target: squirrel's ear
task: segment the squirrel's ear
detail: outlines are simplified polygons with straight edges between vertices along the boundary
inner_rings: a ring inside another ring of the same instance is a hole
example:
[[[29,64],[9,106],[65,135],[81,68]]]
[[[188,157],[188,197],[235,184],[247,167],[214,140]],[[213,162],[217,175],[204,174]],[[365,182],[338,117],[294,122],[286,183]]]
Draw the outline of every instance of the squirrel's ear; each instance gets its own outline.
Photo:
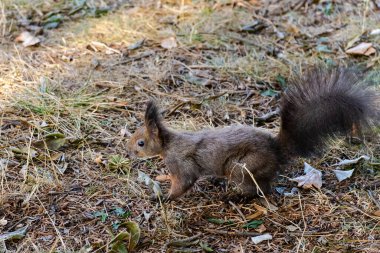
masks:
[[[145,125],[146,131],[149,137],[152,138],[156,138],[158,137],[158,133],[159,131],[157,125],[154,121],[150,120],[149,121],[145,121]]]
[[[158,109],[154,101],[150,100],[147,105],[147,107],[145,115],[145,126],[147,131],[151,138],[152,137],[158,137],[159,127],[160,122],[160,118],[159,114]]]

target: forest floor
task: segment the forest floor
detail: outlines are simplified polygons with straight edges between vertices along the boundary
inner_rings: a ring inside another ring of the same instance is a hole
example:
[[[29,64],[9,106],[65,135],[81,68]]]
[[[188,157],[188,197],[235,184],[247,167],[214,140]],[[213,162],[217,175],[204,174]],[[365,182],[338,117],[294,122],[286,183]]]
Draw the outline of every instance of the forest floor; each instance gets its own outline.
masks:
[[[281,92],[294,72],[300,72],[311,64],[358,64],[373,74],[380,68],[380,0],[323,1],[295,0],[275,1],[253,0],[178,1],[124,0],[47,0],[2,0],[0,7],[0,252],[125,252],[133,250],[140,252],[378,252],[380,245],[380,148],[379,133],[358,144],[351,144],[343,138],[333,142],[321,157],[295,160],[276,180],[271,194],[244,204],[223,201],[224,191],[202,179],[187,193],[178,200],[168,203],[158,203],[149,199],[154,189],[137,178],[139,171],[153,179],[158,175],[168,173],[161,159],[134,160],[129,158],[126,147],[129,136],[142,124],[146,101],[154,97],[165,112],[165,120],[172,128],[191,131],[239,123],[258,126],[277,133],[279,126],[279,116],[267,117],[278,108]],[[304,161],[323,172],[322,189],[296,189],[297,184],[289,179],[302,175]],[[341,182],[335,177],[333,165],[343,159],[353,159],[365,155],[370,158],[342,168],[355,170],[351,177]],[[272,239],[256,244],[250,238],[262,234],[270,234]],[[168,192],[168,183],[160,185],[163,192]],[[362,45],[366,50],[358,52],[356,45]]]

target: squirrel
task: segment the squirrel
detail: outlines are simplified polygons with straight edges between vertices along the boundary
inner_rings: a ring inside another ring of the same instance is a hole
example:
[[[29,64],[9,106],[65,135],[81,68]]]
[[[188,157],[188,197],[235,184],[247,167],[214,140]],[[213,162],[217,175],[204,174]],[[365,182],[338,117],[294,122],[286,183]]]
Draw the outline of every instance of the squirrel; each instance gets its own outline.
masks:
[[[378,123],[379,115],[379,94],[367,84],[362,75],[354,69],[340,66],[331,68],[315,66],[308,69],[304,75],[297,74],[291,79],[287,88],[282,95],[280,103],[280,129],[277,135],[263,129],[245,125],[238,125],[193,132],[180,132],[170,129],[164,124],[155,101],[150,100],[147,105],[144,126],[136,130],[131,137],[127,147],[131,156],[142,157],[161,156],[171,174],[157,177],[158,181],[171,180],[171,188],[165,199],[170,200],[176,199],[187,191],[202,176],[224,177],[230,182],[234,183],[239,191],[239,196],[246,197],[255,197],[261,193],[268,193],[271,188],[271,183],[280,169],[290,160],[297,157],[306,157],[322,151],[328,138],[341,134],[349,134],[354,126],[357,131]]]

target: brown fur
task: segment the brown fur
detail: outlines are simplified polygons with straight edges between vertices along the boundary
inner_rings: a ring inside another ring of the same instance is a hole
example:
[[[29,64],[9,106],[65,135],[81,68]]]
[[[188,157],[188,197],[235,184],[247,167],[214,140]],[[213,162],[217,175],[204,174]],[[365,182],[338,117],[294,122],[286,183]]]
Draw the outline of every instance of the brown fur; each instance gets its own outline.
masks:
[[[177,132],[166,127],[162,121],[157,107],[153,101],[149,101],[145,116],[145,126],[135,131],[128,144],[129,152],[138,157],[161,155],[171,174],[157,179],[171,181],[171,188],[167,199],[174,199],[180,196],[193,186],[197,179],[202,176],[208,176],[225,177],[234,184],[241,194],[248,197],[257,195],[258,191],[256,182],[263,192],[269,192],[270,184],[280,167],[285,163],[285,159],[297,155],[307,155],[322,147],[326,137],[339,133],[349,133],[353,125],[359,128],[364,125],[368,125],[370,119],[377,119],[378,111],[376,106],[378,96],[365,86],[360,85],[354,73],[342,68],[331,70],[315,68],[308,72],[306,76],[296,77],[284,95],[281,105],[281,125],[280,134],[276,136],[264,130],[247,126],[231,126],[219,129],[205,130],[197,132]],[[138,146],[139,141],[145,142],[143,147]]]

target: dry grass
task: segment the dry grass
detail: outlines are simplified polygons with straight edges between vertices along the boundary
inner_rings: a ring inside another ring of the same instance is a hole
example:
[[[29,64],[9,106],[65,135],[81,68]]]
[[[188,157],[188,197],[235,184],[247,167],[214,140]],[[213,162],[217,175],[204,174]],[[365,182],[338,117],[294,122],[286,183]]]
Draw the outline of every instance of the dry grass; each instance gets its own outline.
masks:
[[[206,244],[216,252],[375,252],[380,246],[379,217],[373,214],[380,209],[379,159],[380,149],[378,136],[374,136],[363,145],[350,145],[344,140],[336,141],[323,156],[307,161],[325,173],[323,190],[302,190],[291,198],[275,193],[266,197],[279,208],[275,211],[270,211],[255,218],[263,221],[262,229],[273,235],[273,240],[255,246],[248,235],[258,231],[243,227],[247,216],[254,214],[265,204],[258,200],[245,204],[223,203],[220,189],[202,181],[180,200],[164,205],[149,200],[152,189],[136,180],[138,169],[153,177],[166,171],[161,160],[132,161],[127,157],[126,144],[129,135],[141,122],[145,104],[149,97],[155,97],[170,115],[166,119],[173,128],[193,130],[239,123],[257,124],[254,119],[276,109],[278,98],[259,94],[269,89],[281,91],[281,77],[290,78],[292,70],[299,70],[311,63],[343,60],[368,66],[372,70],[379,69],[379,56],[351,58],[344,53],[345,46],[354,37],[378,27],[379,15],[372,1],[334,1],[332,10],[324,3],[303,5],[289,10],[290,4],[271,4],[267,1],[219,1],[179,1],[175,3],[162,0],[159,9],[156,1],[87,1],[90,6],[106,6],[118,3],[109,14],[96,18],[88,15],[65,19],[58,29],[45,31],[41,46],[26,48],[13,40],[24,28],[16,26],[24,16],[37,21],[50,10],[64,10],[72,5],[73,1],[25,1],[5,0],[0,5],[0,32],[2,36],[0,48],[0,221],[3,217],[8,223],[0,226],[0,235],[28,225],[26,238],[6,242],[6,248],[20,252],[76,252],[90,248],[95,252],[103,252],[114,234],[118,232],[117,224],[125,219],[137,221],[143,231],[138,252],[172,251],[177,252],[202,252],[200,244]],[[353,158],[367,153],[372,160],[354,166],[357,170],[351,179],[338,183],[329,166],[341,158]],[[296,162],[286,170],[275,184],[289,190],[296,185],[287,179],[302,173],[303,160]],[[67,138],[65,145],[53,152],[37,146],[49,134],[60,132]],[[238,32],[242,26],[254,20],[262,20],[268,27],[257,34]],[[175,35],[179,46],[168,51],[160,47],[161,40]],[[201,236],[181,247],[170,246],[171,241],[197,235]],[[279,121],[275,118],[260,125],[277,132]],[[379,50],[378,37],[362,36],[361,41],[372,41]],[[144,38],[145,44],[134,51],[126,48]],[[117,215],[117,207],[131,213],[127,219]],[[318,45],[326,45],[333,53],[324,53],[317,50]],[[211,223],[208,218],[224,220],[224,224]],[[92,47],[94,41],[106,45]],[[167,192],[168,184],[161,187]],[[16,147],[22,154],[14,153]],[[289,224],[296,230],[289,231]]]

